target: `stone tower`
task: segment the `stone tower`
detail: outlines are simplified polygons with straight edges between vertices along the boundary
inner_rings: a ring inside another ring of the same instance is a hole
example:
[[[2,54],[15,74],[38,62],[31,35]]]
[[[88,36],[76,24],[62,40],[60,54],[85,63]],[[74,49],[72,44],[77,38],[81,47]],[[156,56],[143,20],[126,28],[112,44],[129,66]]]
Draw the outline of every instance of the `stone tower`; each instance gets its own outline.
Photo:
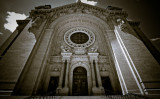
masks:
[[[142,34],[139,28],[139,22],[131,21],[127,20],[127,13],[120,8],[110,6],[106,9],[104,9],[86,4],[79,2],[55,8],[53,8],[49,5],[35,7],[35,9],[31,10],[29,18],[25,20],[16,20],[19,26],[4,44],[0,50],[1,57],[0,62],[0,95],[72,95],[70,96],[79,95],[86,95],[90,96],[95,95],[121,94],[124,95],[129,93],[147,95],[160,94],[160,67],[158,63],[144,44],[142,39],[143,37],[138,34]]]

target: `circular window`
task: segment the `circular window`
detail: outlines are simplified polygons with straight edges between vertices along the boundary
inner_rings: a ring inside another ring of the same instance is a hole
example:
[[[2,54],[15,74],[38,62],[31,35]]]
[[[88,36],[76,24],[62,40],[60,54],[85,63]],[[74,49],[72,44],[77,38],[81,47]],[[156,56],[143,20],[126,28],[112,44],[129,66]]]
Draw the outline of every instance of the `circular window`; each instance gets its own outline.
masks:
[[[69,46],[74,47],[88,47],[94,43],[95,39],[94,33],[93,33],[87,29],[85,28],[74,28],[66,32],[64,36],[64,40]]]
[[[82,44],[86,43],[89,39],[88,35],[84,33],[80,32],[78,32],[73,34],[72,34],[70,38],[72,42],[78,44]]]

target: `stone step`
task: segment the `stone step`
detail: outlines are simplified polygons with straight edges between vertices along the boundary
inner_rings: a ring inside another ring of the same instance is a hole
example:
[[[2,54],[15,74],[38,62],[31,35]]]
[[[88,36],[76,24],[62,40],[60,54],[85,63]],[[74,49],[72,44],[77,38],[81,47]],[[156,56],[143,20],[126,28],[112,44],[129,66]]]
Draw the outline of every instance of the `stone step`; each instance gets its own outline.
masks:
[[[0,96],[10,96],[12,92],[13,91],[8,91],[0,90]],[[0,99],[1,99],[1,98],[0,97]]]
[[[130,95],[108,95],[106,96],[11,96],[7,97],[5,96],[1,96],[0,99],[153,99],[145,96]]]

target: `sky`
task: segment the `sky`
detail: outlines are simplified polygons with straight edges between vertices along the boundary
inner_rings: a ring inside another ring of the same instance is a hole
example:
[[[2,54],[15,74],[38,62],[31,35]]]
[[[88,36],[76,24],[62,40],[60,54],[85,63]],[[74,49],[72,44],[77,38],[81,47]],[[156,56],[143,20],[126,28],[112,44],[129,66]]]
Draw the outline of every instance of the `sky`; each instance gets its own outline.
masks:
[[[158,0],[80,0],[85,3],[86,3],[103,8],[105,8],[108,6],[114,6],[118,7],[123,8],[124,11],[127,11],[128,15],[128,19],[141,22],[140,27],[141,29],[146,35],[160,51],[160,30],[159,32],[160,24],[159,26],[160,20],[160,11],[158,11],[160,8]],[[23,19],[22,20],[29,16],[29,12],[37,6],[44,5],[50,5],[53,7],[52,8],[65,5],[68,4],[74,3],[78,0],[1,0],[0,3],[0,46],[2,45],[5,40],[9,37],[16,27],[17,25],[15,20],[19,19]]]

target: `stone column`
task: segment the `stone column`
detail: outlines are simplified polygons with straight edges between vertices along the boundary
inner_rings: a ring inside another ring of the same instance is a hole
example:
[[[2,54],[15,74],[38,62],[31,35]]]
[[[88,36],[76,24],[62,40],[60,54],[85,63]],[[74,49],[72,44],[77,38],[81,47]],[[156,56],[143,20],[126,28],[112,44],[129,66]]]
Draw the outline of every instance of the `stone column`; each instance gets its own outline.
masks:
[[[96,86],[96,82],[94,69],[93,63],[93,59],[90,59],[91,65],[91,69],[92,73],[91,71],[92,75],[92,87],[95,88]]]
[[[69,66],[70,60],[69,58],[67,61],[66,73],[65,78],[65,84],[64,88],[68,88],[68,82],[69,80],[68,78],[69,74],[68,76],[69,72],[68,74],[69,70]]]
[[[98,85],[101,89],[102,87],[102,83],[100,74],[99,69],[98,62],[98,58],[96,61],[95,59],[96,69],[96,73],[97,71],[96,75],[97,73],[96,77],[97,75]]]
[[[62,60],[62,65],[60,74],[58,86],[58,89],[62,88],[63,79],[64,71],[65,60]]]
[[[99,53],[88,53],[88,54],[90,58],[91,65],[92,75],[93,84],[92,89],[92,94],[95,95],[104,95],[104,88],[102,87],[102,83],[100,74],[98,66],[98,57]],[[93,61],[95,60],[96,71],[95,70],[94,72],[94,68]],[[96,81],[97,79],[98,85],[100,87],[96,87]],[[96,73],[96,74],[95,76],[95,71]],[[95,77],[96,77],[98,78],[96,79]]]
[[[68,86],[69,82],[68,84],[69,80],[69,69],[70,65],[69,67],[70,63],[70,58],[72,54],[73,53],[65,52],[66,53],[61,53],[62,57],[63,60],[67,61],[66,69],[65,72],[66,70],[65,77],[65,84],[63,89],[62,87],[62,91],[61,89],[59,95],[62,95],[67,96],[69,93],[69,84]],[[63,81],[63,77],[62,80]],[[65,63],[65,62],[64,61],[64,63]],[[63,73],[64,73],[64,72],[63,71]],[[62,82],[62,83],[63,83],[64,82]],[[62,85],[62,84],[61,83],[61,85]]]

